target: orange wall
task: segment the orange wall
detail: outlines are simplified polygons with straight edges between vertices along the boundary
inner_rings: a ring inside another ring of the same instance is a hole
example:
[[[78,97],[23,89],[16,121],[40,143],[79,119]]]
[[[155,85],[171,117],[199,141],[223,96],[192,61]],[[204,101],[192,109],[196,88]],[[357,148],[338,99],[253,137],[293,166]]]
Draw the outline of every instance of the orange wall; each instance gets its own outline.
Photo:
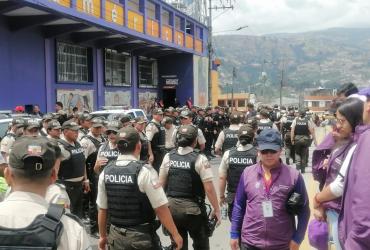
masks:
[[[194,41],[192,36],[190,35],[186,35],[186,48],[193,49],[194,46],[193,41]]]
[[[54,1],[52,0],[52,2],[55,2],[62,6],[66,7],[70,7],[71,5],[71,1],[69,0],[54,0]]]
[[[151,19],[147,19],[146,33],[150,35],[155,37],[159,37],[159,26],[158,22],[155,21]]]
[[[162,25],[162,40],[169,41],[167,42],[172,42],[172,27],[166,25]]]
[[[175,44],[176,44],[180,46],[184,46],[184,33],[183,33],[179,31],[175,31],[175,38],[174,36]]]
[[[99,0],[86,0],[88,1],[81,0],[77,0],[77,5],[76,3],[77,9],[78,11],[86,13],[90,15],[92,15],[98,18],[100,17],[101,9],[101,1]],[[84,6],[84,2],[90,3],[92,4],[85,4]]]
[[[142,15],[130,10],[128,12],[128,28],[135,30],[139,32],[143,33],[144,29],[143,21],[143,17]]]
[[[105,18],[107,21],[115,23],[119,25],[123,25],[124,23],[124,11],[123,7],[115,3],[108,1],[106,1],[105,10]]]
[[[203,45],[201,40],[197,39],[195,41],[195,49],[197,52],[202,53],[203,51]]]

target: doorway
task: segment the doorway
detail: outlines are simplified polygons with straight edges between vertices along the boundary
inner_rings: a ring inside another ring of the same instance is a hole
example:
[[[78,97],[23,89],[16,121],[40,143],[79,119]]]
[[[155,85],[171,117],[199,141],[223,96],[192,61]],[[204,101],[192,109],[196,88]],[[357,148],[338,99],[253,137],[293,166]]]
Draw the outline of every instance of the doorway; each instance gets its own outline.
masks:
[[[164,107],[166,108],[171,107],[169,106],[175,107],[176,90],[175,88],[171,89],[163,89],[163,99]]]

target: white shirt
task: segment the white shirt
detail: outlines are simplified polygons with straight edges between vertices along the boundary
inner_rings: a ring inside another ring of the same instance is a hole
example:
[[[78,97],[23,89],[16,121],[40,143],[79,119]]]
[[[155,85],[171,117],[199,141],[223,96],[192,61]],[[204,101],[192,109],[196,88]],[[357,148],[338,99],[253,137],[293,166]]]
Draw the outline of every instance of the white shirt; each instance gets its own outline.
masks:
[[[224,131],[221,131],[219,135],[215,144],[215,148],[220,149],[221,149],[225,140],[225,135]],[[240,127],[240,125],[238,124],[231,124],[229,127],[230,130],[238,131]]]
[[[33,193],[16,191],[11,193],[4,201],[0,203],[0,226],[10,228],[24,228],[31,224],[35,217],[41,214],[46,214],[49,206],[46,200],[42,197]],[[83,226],[82,226],[76,221],[64,215],[61,219],[63,226],[63,230],[57,250],[84,250],[91,249],[89,239]]]
[[[91,154],[98,150],[98,148],[96,148],[94,143],[87,137],[83,137],[80,142],[81,145],[84,149],[84,153],[86,159],[90,154]],[[103,141],[101,136],[97,137],[96,137],[90,132],[89,131],[88,135],[94,138],[100,142],[102,142]]]
[[[201,145],[206,143],[206,140],[202,131],[198,128],[198,132],[197,139],[198,144]],[[176,127],[173,132],[172,135],[172,141],[174,145],[176,145],[177,139],[177,135],[178,127]]]
[[[147,164],[140,171],[138,177],[138,187],[141,192],[146,194],[153,208],[154,209],[159,207],[168,203],[168,201],[163,189],[159,184],[158,175],[153,167]],[[99,176],[97,201],[96,202],[99,208],[106,209],[108,208],[108,204],[107,195],[105,187],[104,174],[105,168]],[[131,155],[119,155],[116,162],[117,166],[123,167],[127,166],[130,162],[139,160]]]

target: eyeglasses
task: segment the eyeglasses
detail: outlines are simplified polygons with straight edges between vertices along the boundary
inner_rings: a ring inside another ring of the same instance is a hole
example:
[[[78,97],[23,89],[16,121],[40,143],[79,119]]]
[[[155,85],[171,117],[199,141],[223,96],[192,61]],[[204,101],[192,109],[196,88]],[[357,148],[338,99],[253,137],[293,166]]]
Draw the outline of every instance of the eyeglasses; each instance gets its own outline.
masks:
[[[264,155],[267,154],[275,154],[279,151],[272,150],[270,149],[266,149],[266,150],[259,151],[262,152],[260,153]]]
[[[111,130],[107,130],[109,131],[106,131],[107,136],[108,135],[112,134],[116,135],[118,133],[116,132]]]

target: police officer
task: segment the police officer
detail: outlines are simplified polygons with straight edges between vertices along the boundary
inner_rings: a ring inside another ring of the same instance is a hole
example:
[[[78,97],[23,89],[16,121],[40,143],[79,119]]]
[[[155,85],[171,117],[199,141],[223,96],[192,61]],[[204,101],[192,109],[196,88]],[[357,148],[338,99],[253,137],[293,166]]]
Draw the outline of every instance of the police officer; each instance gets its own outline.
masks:
[[[257,150],[252,144],[254,137],[254,132],[253,128],[248,125],[243,125],[238,131],[238,135],[239,145],[228,150],[224,154],[222,158],[219,170],[219,179],[220,201],[220,205],[222,205],[226,202],[228,205],[228,214],[230,221],[233,208],[234,200],[237,187],[241,175],[245,168],[250,166],[256,164],[257,160]],[[227,198],[225,199],[225,195],[226,182],[227,184]]]
[[[150,142],[149,145],[149,162],[153,164],[154,169],[158,172],[165,153],[165,129],[161,123],[161,122],[163,118],[163,113],[162,109],[158,108],[155,108],[152,113],[153,117],[152,121],[147,125],[145,134]]]
[[[120,117],[120,121],[122,125],[122,127],[132,126],[133,124],[133,120],[131,116],[127,114],[125,114]]]
[[[181,125],[190,125],[196,128],[197,132],[197,143],[196,148],[200,150],[201,151],[203,151],[205,148],[206,139],[205,138],[202,131],[198,128],[192,124],[192,112],[187,109],[185,110],[183,110],[180,114],[180,119]],[[172,136],[172,140],[174,145],[178,145],[177,144],[178,137],[177,139],[178,128],[176,128],[173,132]]]
[[[97,203],[99,207],[99,230],[100,236],[99,245],[99,249],[105,249],[105,245],[109,242],[109,249],[114,250],[132,250],[136,249],[147,250],[157,250],[161,249],[159,239],[155,231],[154,221],[156,215],[171,234],[173,239],[177,245],[177,249],[181,249],[182,245],[182,240],[174,224],[168,208],[168,201],[161,186],[159,185],[157,173],[151,166],[143,162],[139,161],[141,146],[139,134],[133,127],[126,127],[121,129],[118,135],[117,143],[120,154],[116,162],[113,162],[106,166],[99,177],[99,189]],[[106,227],[107,215],[109,215],[111,224],[109,234],[109,240],[107,240],[107,232]]]
[[[1,141],[0,150],[3,157],[5,161],[7,161],[13,144],[16,138],[22,135],[23,133],[24,128],[25,124],[25,120],[21,118],[14,118],[11,123],[11,129]]]
[[[84,149],[84,153],[86,160],[86,168],[87,176],[90,181],[90,188],[91,190],[88,194],[88,207],[90,223],[90,232],[93,236],[98,232],[97,217],[96,199],[97,195],[97,186],[98,176],[96,176],[94,169],[99,149],[102,144],[105,140],[102,135],[103,124],[103,120],[98,117],[96,117],[91,120],[91,125],[89,133],[81,138],[80,144]]]
[[[119,122],[121,121],[113,120],[108,122],[107,127],[105,133],[107,137],[108,140],[103,143],[100,147],[97,155],[97,159],[95,163],[94,169],[95,173],[100,174],[104,167],[110,163],[116,160],[119,154],[119,152],[117,146],[117,134],[122,126],[123,125]]]
[[[82,112],[77,115],[78,117],[78,122],[80,126],[80,128],[78,132],[78,141],[80,141],[84,135],[85,137],[89,132],[89,130],[91,126],[91,121],[93,117],[89,114],[85,112]]]
[[[53,119],[53,114],[49,113],[47,114],[45,114],[42,119],[42,127],[40,131],[40,135],[45,136],[45,138],[48,134],[47,131],[48,127],[48,123]]]
[[[215,122],[214,122],[212,113],[212,109],[211,107],[207,107],[206,110],[206,114],[204,120],[204,134],[206,142],[205,145],[204,153],[205,153],[207,157],[214,157],[214,155],[212,153],[212,148],[214,136],[215,133],[217,133]]]
[[[56,120],[52,120],[48,122],[47,127],[47,138],[52,139],[50,138],[56,139],[60,139],[61,131],[61,127],[60,123]]]
[[[165,140],[165,148],[166,152],[168,152],[175,148],[175,143],[174,143],[172,138],[174,131],[176,128],[173,123],[173,119],[169,117],[165,117],[162,121],[162,125],[164,126],[165,130],[165,135],[166,133]]]
[[[144,133],[147,122],[145,118],[141,116],[134,119],[134,126],[135,128],[138,132],[140,136],[141,146],[142,144],[140,155],[140,160],[146,162],[148,162],[150,156],[149,153],[149,141],[145,133]],[[150,157],[153,158],[153,156]]]
[[[24,130],[23,135],[28,136],[36,136],[40,135],[39,130],[40,132],[41,125],[39,119],[34,118],[30,118],[25,121],[25,126]]]
[[[45,198],[45,194],[50,184],[56,180],[56,170],[54,167],[56,160],[56,146],[44,137],[30,137],[26,136],[18,139],[14,144],[9,160],[9,166],[5,170],[5,176],[13,190],[4,202],[0,202],[0,246],[6,249],[31,249],[35,248],[67,250],[71,249],[82,250],[91,249],[88,237],[83,227],[78,220],[64,214],[63,207],[55,205],[49,205]]]
[[[230,116],[230,127],[225,129],[222,131],[220,133],[215,144],[215,149],[216,153],[220,155],[224,153],[227,150],[233,147],[235,147],[238,140],[238,135],[240,119],[240,114],[239,116],[238,112],[233,112]]]
[[[278,129],[274,123],[270,120],[269,112],[265,109],[263,109],[259,112],[260,118],[260,120],[258,122],[258,127],[257,134],[258,134],[264,129],[268,128],[272,128],[278,130]]]
[[[188,250],[188,244],[187,233],[193,240],[193,249],[198,250],[205,250],[209,249],[209,241],[207,227],[208,217],[205,210],[205,196],[206,194],[214,210],[213,212],[219,224],[220,220],[220,211],[214,186],[213,185],[213,175],[210,163],[204,155],[194,152],[194,148],[197,143],[197,139],[198,131],[193,125],[184,125],[179,128],[177,135],[178,141],[178,148],[166,154],[160,169],[160,183],[166,187],[166,192],[169,199],[170,209],[177,228],[184,241],[183,250]]]
[[[285,152],[286,164],[290,166],[290,158],[292,158],[294,163],[295,156],[294,147],[292,143],[291,136],[291,127],[294,120],[295,119],[293,107],[288,107],[288,113],[281,118],[280,129],[281,132],[284,139],[285,148]]]
[[[89,180],[87,177],[85,163],[84,149],[77,140],[79,128],[80,128],[77,123],[71,120],[69,120],[63,123],[62,128],[63,134],[58,142],[64,156],[62,160],[58,174],[58,182],[64,184],[69,197],[71,202],[71,212],[80,218],[83,216],[82,204],[83,188],[86,192],[90,192]]]
[[[312,140],[315,140],[314,126],[311,120],[306,117],[306,112],[303,108],[299,112],[299,116],[293,122],[291,126],[292,127],[291,132],[291,141],[295,148],[295,152],[296,168],[302,172],[300,173],[305,173],[305,168],[307,167],[309,150]],[[312,139],[311,138],[312,135]]]

